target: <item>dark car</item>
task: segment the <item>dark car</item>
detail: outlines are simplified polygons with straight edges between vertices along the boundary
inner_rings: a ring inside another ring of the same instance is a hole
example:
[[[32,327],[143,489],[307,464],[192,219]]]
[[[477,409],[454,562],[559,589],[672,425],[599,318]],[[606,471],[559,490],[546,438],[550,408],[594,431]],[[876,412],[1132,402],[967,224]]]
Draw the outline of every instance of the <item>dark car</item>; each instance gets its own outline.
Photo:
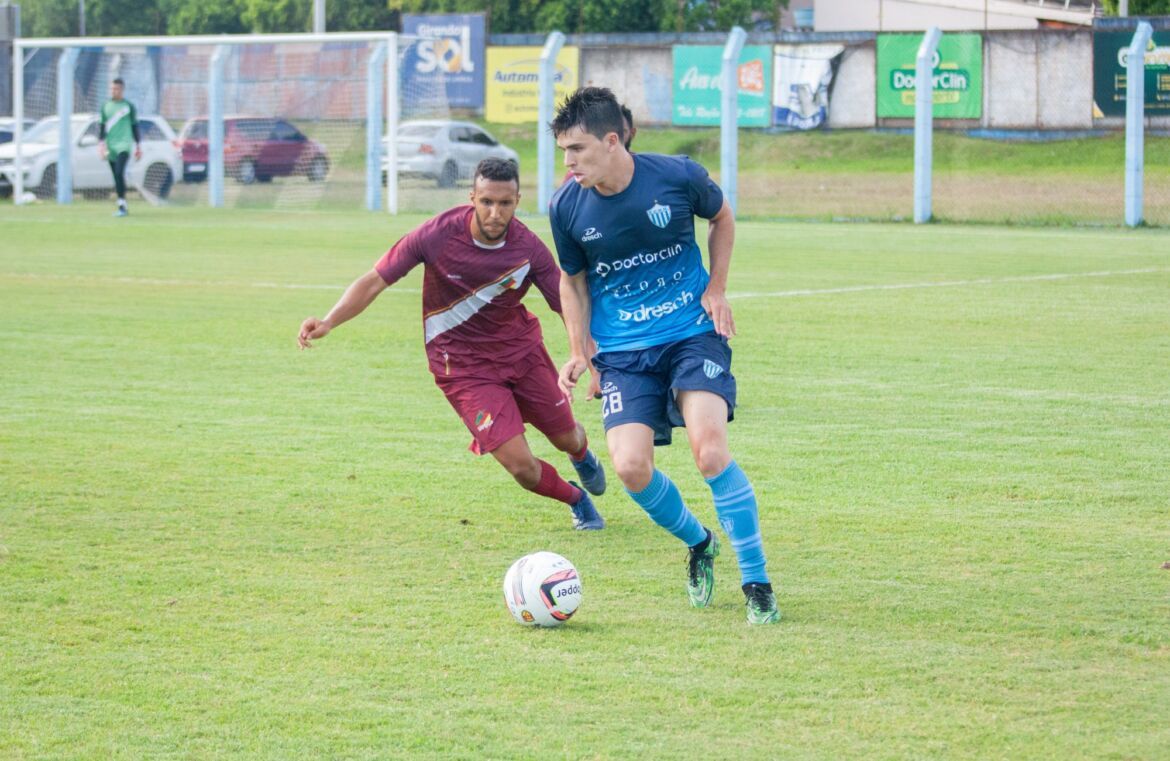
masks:
[[[323,145],[309,138],[289,122],[281,118],[234,116],[224,118],[224,172],[241,183],[266,182],[277,176],[303,175],[313,182],[324,181],[331,163]],[[189,120],[183,129],[177,142],[182,155],[184,180],[190,182],[204,181],[208,170],[208,119],[203,117]]]

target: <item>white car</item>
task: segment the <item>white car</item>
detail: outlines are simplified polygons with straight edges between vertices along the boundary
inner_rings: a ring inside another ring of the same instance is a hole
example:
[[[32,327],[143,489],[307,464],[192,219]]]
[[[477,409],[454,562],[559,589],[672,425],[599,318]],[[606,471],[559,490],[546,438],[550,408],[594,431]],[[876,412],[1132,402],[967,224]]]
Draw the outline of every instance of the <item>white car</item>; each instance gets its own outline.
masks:
[[[182,173],[182,161],[175,143],[175,133],[166,120],[158,116],[139,116],[142,157],[136,161],[132,155],[126,171],[127,186],[163,200],[168,196],[175,181]],[[115,187],[109,163],[101,157],[99,146],[100,122],[97,114],[74,114],[71,119],[73,188],[88,195],[104,194]],[[34,192],[39,198],[52,198],[56,195],[59,128],[59,118],[48,116],[23,134],[22,157],[25,190]],[[0,144],[0,194],[11,194],[15,178],[15,144]]]
[[[0,118],[0,144],[10,142],[14,139],[15,126],[16,120],[9,117]],[[23,119],[23,129],[26,133],[34,124],[34,121],[29,119]]]
[[[472,122],[441,120],[402,121],[397,131],[398,171],[400,178],[416,177],[435,180],[440,187],[451,187],[460,179],[470,179],[476,166],[482,159],[492,157],[503,158],[519,166],[519,157],[516,151],[498,142],[491,134]],[[383,178],[389,165],[388,150],[383,155]]]

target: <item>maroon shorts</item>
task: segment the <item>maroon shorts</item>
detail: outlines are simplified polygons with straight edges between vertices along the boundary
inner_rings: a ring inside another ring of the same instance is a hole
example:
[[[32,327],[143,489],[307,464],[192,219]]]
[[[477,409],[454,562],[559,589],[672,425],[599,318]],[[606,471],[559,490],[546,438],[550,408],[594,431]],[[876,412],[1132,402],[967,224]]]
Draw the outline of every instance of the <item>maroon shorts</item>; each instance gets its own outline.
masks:
[[[469,448],[476,454],[490,453],[510,439],[525,432],[524,423],[529,423],[547,436],[555,436],[573,429],[576,425],[568,400],[557,385],[558,373],[542,343],[524,358],[507,365],[486,366],[474,376],[465,375],[449,376],[436,375],[436,383],[472,434],[473,440]]]

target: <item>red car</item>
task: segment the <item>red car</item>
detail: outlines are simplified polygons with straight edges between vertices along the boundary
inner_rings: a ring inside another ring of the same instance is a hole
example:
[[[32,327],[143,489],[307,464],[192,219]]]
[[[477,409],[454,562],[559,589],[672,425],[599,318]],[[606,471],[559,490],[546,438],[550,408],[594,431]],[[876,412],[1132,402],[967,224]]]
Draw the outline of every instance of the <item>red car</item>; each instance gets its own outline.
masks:
[[[233,177],[242,184],[271,181],[274,176],[303,175],[313,182],[323,181],[328,173],[330,162],[324,146],[306,136],[286,120],[269,117],[236,117],[224,118],[224,175]],[[189,119],[176,142],[182,156],[184,182],[198,182],[206,179],[208,168],[208,121],[206,117]]]

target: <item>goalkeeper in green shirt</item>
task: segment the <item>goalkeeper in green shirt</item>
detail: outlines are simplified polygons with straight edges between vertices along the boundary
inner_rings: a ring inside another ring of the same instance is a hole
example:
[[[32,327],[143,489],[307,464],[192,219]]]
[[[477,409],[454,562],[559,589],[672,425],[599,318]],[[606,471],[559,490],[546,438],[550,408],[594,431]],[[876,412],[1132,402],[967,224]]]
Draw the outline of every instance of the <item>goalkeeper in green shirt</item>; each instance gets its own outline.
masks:
[[[118,207],[114,216],[121,217],[127,216],[128,211],[125,199],[125,171],[132,149],[135,160],[141,159],[140,134],[135,106],[123,98],[124,84],[122,78],[115,78],[111,85],[111,99],[101,107],[100,150],[103,158],[108,160],[113,174],[118,201]]]

